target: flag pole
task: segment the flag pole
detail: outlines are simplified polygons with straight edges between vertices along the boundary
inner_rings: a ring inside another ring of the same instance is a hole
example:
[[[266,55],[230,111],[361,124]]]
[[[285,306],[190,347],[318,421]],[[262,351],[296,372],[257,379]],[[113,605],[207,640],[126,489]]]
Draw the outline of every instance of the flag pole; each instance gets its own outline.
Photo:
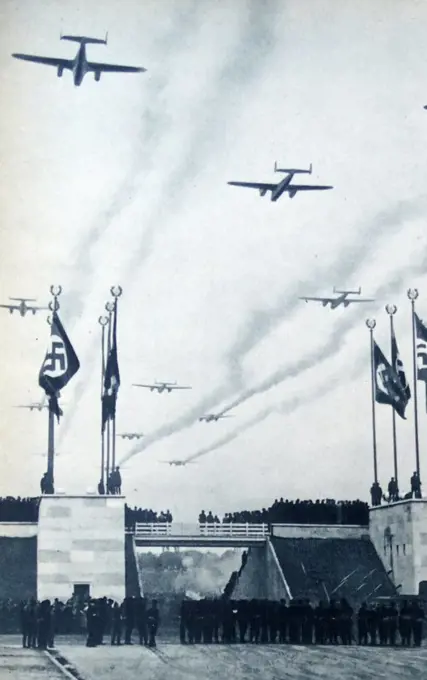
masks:
[[[398,473],[397,450],[396,421],[396,413],[394,408],[392,408],[392,423],[393,445],[394,473],[394,479],[395,479],[397,488],[399,488],[398,481]],[[391,353],[392,365],[393,363],[393,348],[394,326],[393,316],[397,311],[397,307],[394,305],[387,304],[385,308],[390,318],[390,337]],[[392,368],[395,368],[394,364]]]
[[[419,445],[418,418],[417,389],[417,364],[416,341],[415,318],[415,301],[419,295],[418,290],[414,288],[415,289],[408,289],[407,295],[411,302],[412,333],[413,364],[413,373],[414,405],[414,423],[415,443],[416,465],[416,469],[419,480],[420,478]]]
[[[98,322],[101,326],[102,331],[101,340],[101,403],[102,403],[105,369],[105,328],[108,323],[108,318],[104,315],[99,317]],[[105,462],[105,432],[101,427],[101,473],[100,478],[101,484],[105,491],[105,478],[104,474]]]
[[[114,414],[112,421],[112,456],[111,469],[115,471],[116,463],[115,451],[116,447],[116,408]],[[117,305],[118,299],[122,294],[122,288],[119,286],[112,286],[110,291],[114,299],[114,314],[116,320],[117,310]]]
[[[107,441],[106,454],[106,464],[105,468],[106,478],[106,493],[109,494],[109,476],[111,468],[110,465],[110,453],[111,449],[110,442],[111,439],[110,434],[110,420],[108,417],[106,424]],[[114,303],[110,301],[106,303],[105,308],[108,313],[108,323],[107,346],[107,357],[109,357],[111,349],[111,327],[112,315],[114,308]]]
[[[55,428],[54,413],[52,409],[51,397],[48,403],[48,444],[47,467],[47,475],[50,493],[54,494],[54,459],[55,451],[54,447],[55,439]],[[62,291],[62,287],[51,285],[50,290],[53,300],[49,302],[48,306],[52,313],[52,317],[48,317],[47,321],[49,325],[51,325],[55,314],[56,314],[60,307],[58,300],[58,298]]]
[[[366,319],[366,325],[370,332],[370,351],[371,373],[371,394],[372,416],[373,451],[374,477],[374,483],[378,484],[377,452],[376,431],[375,393],[375,381],[374,358],[374,346],[373,331],[376,325],[376,321],[373,319]]]

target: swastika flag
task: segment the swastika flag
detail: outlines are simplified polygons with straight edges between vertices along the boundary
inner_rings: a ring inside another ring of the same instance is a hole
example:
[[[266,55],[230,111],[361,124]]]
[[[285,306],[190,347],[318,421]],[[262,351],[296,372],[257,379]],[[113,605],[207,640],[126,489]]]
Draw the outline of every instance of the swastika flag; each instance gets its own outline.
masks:
[[[407,391],[402,384],[401,379],[395,370],[387,360],[376,342],[374,340],[373,357],[373,364],[375,380],[375,399],[378,403],[391,405],[400,416],[401,418],[405,419],[405,411],[409,398]]]
[[[53,312],[52,319],[50,341],[49,347],[39,373],[39,384],[49,398],[49,407],[57,416],[61,415],[57,399],[59,391],[66,386],[72,377],[76,374],[80,367],[80,362],[56,312]]]

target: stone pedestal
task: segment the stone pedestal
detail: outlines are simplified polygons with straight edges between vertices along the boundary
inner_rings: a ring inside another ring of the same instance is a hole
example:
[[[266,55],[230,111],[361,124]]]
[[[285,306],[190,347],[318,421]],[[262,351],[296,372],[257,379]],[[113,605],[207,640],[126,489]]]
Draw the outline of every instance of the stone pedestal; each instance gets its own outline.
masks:
[[[418,594],[419,582],[427,580],[427,499],[410,499],[382,506],[370,508],[370,533],[371,539],[387,571],[392,571],[392,576],[395,586],[401,586],[398,591],[403,594],[414,595]]]
[[[89,586],[90,595],[94,597],[107,597],[121,601],[125,595],[125,543],[124,510],[125,498],[121,496],[98,496],[92,495],[72,496],[58,495],[42,495],[39,511],[37,550],[37,596],[39,600],[58,598],[64,601],[73,595],[75,586]]]

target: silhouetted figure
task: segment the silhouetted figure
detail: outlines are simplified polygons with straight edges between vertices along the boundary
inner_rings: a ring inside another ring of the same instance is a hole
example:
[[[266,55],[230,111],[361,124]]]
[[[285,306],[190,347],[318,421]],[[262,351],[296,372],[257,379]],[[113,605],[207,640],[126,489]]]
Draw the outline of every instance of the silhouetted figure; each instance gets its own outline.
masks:
[[[411,482],[411,491],[414,498],[421,498],[421,484],[418,473],[415,470],[410,480]]]
[[[157,600],[152,600],[152,605],[147,611],[147,623],[149,638],[148,647],[156,647],[156,637],[160,620],[159,616],[159,612],[157,606]]]
[[[395,502],[399,500],[399,492],[397,483],[394,477],[391,477],[391,479],[388,485],[388,492],[389,496],[388,498],[388,502]]]
[[[111,645],[121,645],[122,623],[122,610],[120,605],[116,602],[115,602],[112,609],[112,624],[111,641]]]
[[[371,487],[370,491],[371,495],[371,504],[373,507],[381,505],[381,501],[383,496],[383,493],[380,485],[378,482],[374,482]]]
[[[101,495],[105,495],[105,487],[102,478],[98,484],[98,494]]]

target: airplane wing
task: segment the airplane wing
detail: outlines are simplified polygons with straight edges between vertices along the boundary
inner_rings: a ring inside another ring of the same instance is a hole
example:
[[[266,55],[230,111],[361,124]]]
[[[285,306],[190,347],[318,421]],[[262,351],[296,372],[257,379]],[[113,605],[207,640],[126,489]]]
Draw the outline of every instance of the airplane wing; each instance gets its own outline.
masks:
[[[143,387],[157,389],[159,387],[158,385],[146,384],[133,384],[133,386]]]
[[[346,304],[353,303],[357,303],[372,302],[376,300],[372,299],[346,299],[345,302]]]
[[[173,386],[169,385],[171,386],[167,386],[167,389],[173,389],[171,390],[180,389],[192,389],[191,386]]]
[[[11,309],[16,309],[16,310],[20,308],[18,305],[14,305],[0,304],[1,309],[2,308],[5,308],[10,310]]]
[[[48,307],[36,306],[32,306],[26,305],[26,310],[30,311],[47,310],[50,308]]]
[[[57,67],[61,66],[63,68],[68,69],[72,69],[73,65],[73,61],[71,60],[59,58],[42,57],[38,56],[22,54],[18,53],[13,53],[12,57],[22,60]]]
[[[334,188],[332,187],[334,186],[318,185],[288,185],[287,190],[294,191],[300,191],[321,190],[326,190]]]
[[[124,66],[109,64],[90,62],[88,62],[88,66],[89,70],[97,72],[115,72],[128,73],[145,72],[147,69],[140,67]]]
[[[300,297],[299,299],[306,301],[316,301],[327,302],[331,302],[334,300],[330,298],[328,298],[305,296],[306,297]]]
[[[274,190],[277,188],[277,184],[260,183],[252,182],[247,182],[231,181],[227,184],[234,186],[244,187],[257,189],[262,190]]]

